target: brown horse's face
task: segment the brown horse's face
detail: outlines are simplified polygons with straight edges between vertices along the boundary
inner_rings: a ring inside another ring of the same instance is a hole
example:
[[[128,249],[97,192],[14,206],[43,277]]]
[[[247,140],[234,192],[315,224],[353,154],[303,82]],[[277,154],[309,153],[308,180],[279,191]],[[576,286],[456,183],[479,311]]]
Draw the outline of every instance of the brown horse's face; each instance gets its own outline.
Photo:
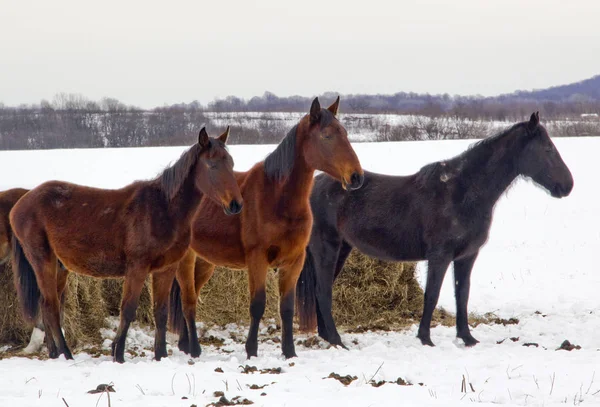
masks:
[[[344,189],[351,190],[359,189],[362,185],[364,180],[364,172],[356,155],[349,141],[346,130],[336,118],[339,104],[339,98],[327,109],[322,110],[317,97],[313,102],[309,116],[305,120],[309,120],[308,135],[303,144],[305,160],[311,167],[324,172],[341,182]]]
[[[541,186],[549,192],[554,198],[560,198],[568,196],[572,190],[574,185],[574,181],[572,175],[555,146],[544,127],[539,124],[539,115],[536,111],[531,117],[530,121],[527,125],[527,137],[531,138],[528,142],[519,159],[519,167],[521,174],[530,178],[537,184]]]
[[[196,179],[196,187],[211,199],[222,206],[226,214],[231,215],[240,213],[243,205],[243,201],[240,190],[233,172],[233,159],[227,151],[225,145],[229,132],[229,127],[222,135],[217,138],[209,138],[204,128],[203,128],[200,133],[198,142],[202,148],[196,168],[195,181]]]

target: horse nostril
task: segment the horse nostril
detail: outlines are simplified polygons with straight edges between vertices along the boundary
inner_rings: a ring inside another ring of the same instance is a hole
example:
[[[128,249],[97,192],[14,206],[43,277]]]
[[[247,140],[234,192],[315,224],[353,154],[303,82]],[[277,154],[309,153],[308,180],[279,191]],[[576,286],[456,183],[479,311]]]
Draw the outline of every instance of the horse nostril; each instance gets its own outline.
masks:
[[[235,214],[236,214],[240,213],[243,205],[236,200],[235,199],[230,202],[229,209],[230,213]]]
[[[364,175],[354,172],[351,176],[350,183],[350,187],[351,185],[352,189],[357,189],[361,187],[363,183],[364,179]]]

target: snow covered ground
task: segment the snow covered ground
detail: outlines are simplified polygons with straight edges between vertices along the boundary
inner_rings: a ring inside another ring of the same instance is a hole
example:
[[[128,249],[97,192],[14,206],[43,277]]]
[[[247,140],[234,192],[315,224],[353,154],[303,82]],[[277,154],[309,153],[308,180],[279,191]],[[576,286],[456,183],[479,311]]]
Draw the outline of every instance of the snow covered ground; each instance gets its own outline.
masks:
[[[108,356],[94,358],[80,352],[74,361],[15,358],[0,360],[0,406],[64,406],[63,398],[70,407],[96,405],[99,396],[85,393],[102,383],[114,383],[115,393],[110,393],[112,406],[203,406],[218,400],[213,393],[221,390],[229,400],[239,395],[259,405],[279,406],[332,405],[378,406],[383,405],[458,405],[473,403],[518,405],[600,405],[600,274],[594,256],[600,245],[596,160],[600,147],[600,138],[555,139],[558,148],[574,175],[575,187],[570,197],[558,201],[526,181],[520,180],[499,200],[489,240],[474,268],[469,310],[482,314],[490,311],[503,318],[518,318],[518,325],[478,325],[472,332],[482,343],[469,350],[455,340],[455,328],[437,327],[431,331],[436,348],[422,347],[416,337],[416,326],[402,332],[351,334],[342,335],[350,351],[297,345],[298,358],[287,362],[280,355],[280,347],[270,339],[279,335],[264,328],[258,358],[246,361],[243,344],[231,337],[245,338],[246,327],[231,326],[226,329],[203,332],[225,340],[221,347],[205,346],[203,355],[191,366],[186,356],[173,349],[173,356],[160,362],[151,361],[152,345],[152,332],[139,328],[132,330],[128,346],[139,354],[123,365],[113,364]],[[150,178],[182,152],[184,148],[144,148],[140,149],[68,150],[16,152],[0,152],[0,190],[17,186],[32,187],[48,179],[60,179],[102,187],[120,187],[136,179]],[[394,174],[412,173],[428,162],[453,156],[466,148],[471,141],[418,142],[358,144],[354,145],[365,169]],[[246,169],[266,155],[275,146],[231,146],[231,152],[239,170]],[[449,278],[442,290],[440,305],[453,312],[455,303]],[[347,386],[327,376],[332,373],[357,377]],[[582,347],[577,351],[556,350],[565,339]],[[239,365],[256,366],[259,371],[245,375]],[[260,374],[261,369],[280,368],[281,374]],[[400,377],[414,385],[403,386],[393,383]],[[419,267],[419,279],[424,282],[425,267]],[[108,406],[106,393],[97,405]],[[104,331],[107,346],[113,330]],[[268,385],[261,389],[250,389],[250,385]],[[388,381],[376,388],[370,382]]]

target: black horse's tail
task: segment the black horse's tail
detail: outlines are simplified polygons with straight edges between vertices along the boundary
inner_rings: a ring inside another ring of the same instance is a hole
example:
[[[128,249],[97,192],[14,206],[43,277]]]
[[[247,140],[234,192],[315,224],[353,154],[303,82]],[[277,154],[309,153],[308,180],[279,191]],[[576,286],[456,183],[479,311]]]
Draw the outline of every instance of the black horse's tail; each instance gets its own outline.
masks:
[[[307,246],[306,251],[306,256],[303,268],[296,286],[296,307],[298,311],[299,325],[301,331],[306,332],[314,332],[317,326],[316,293],[316,271],[313,257],[309,248]]]
[[[171,288],[169,300],[168,329],[173,332],[179,334],[181,333],[186,325],[182,307],[181,298],[181,289],[177,279],[174,279]]]
[[[24,254],[21,244],[13,234],[12,239],[12,265],[14,278],[14,282],[20,303],[24,318],[32,324],[36,322],[39,312],[39,300],[41,295],[35,273],[29,261]]]

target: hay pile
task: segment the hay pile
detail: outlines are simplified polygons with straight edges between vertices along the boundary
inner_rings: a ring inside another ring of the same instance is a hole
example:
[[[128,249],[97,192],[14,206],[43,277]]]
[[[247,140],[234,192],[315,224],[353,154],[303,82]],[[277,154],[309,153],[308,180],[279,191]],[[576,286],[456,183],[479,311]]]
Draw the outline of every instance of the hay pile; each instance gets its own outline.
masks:
[[[392,263],[370,258],[354,250],[349,257],[344,268],[335,283],[333,293],[333,314],[338,326],[352,328],[359,326],[385,328],[399,327],[409,325],[419,318],[422,312],[423,300],[423,291],[414,277],[415,267],[414,263]],[[232,322],[249,323],[249,297],[246,271],[217,268],[214,275],[201,292],[198,308],[198,320],[210,325],[222,325]],[[264,318],[275,318],[279,323],[277,276],[275,272],[269,271],[267,282],[267,303]]]
[[[109,316],[118,316],[120,304],[122,285],[122,280],[111,279],[101,280],[72,273],[69,277],[67,292],[64,305],[64,314],[63,327],[68,344],[72,347],[82,344],[97,343],[101,340],[99,329],[105,326],[105,319]],[[0,344],[27,345],[31,332],[31,328],[22,318],[18,300],[14,289],[12,272],[10,262],[0,266],[0,306],[3,311],[0,317]],[[140,298],[140,306],[137,313],[137,320],[144,324],[152,323],[153,319],[149,286],[148,281]]]
[[[350,256],[334,287],[334,316],[339,327],[352,328],[359,326],[371,328],[389,329],[404,326],[418,320],[423,305],[423,293],[414,277],[414,264],[389,263],[369,258],[355,251]],[[65,316],[63,326],[70,346],[75,347],[79,344],[95,344],[100,340],[99,329],[105,326],[105,317],[118,316],[121,296],[122,280],[101,280],[73,274],[70,275],[65,307]],[[223,325],[234,322],[249,323],[249,300],[247,271],[217,268],[214,275],[202,291],[198,305],[197,320],[209,325]],[[22,320],[12,280],[12,272],[9,265],[0,266],[0,305],[4,311],[0,317],[0,344],[8,343],[22,345],[27,344],[31,330]],[[267,303],[264,318],[274,318],[279,323],[277,275],[274,271],[269,271],[267,283]],[[136,320],[143,324],[153,324],[152,304],[148,281],[142,294]]]
[[[423,301],[423,292],[415,277],[416,263],[396,263],[386,262],[368,257],[355,250],[351,253],[342,271],[336,280],[333,291],[333,315],[337,325],[349,328],[360,326],[368,328],[389,329],[407,326],[419,320],[422,313]]]

